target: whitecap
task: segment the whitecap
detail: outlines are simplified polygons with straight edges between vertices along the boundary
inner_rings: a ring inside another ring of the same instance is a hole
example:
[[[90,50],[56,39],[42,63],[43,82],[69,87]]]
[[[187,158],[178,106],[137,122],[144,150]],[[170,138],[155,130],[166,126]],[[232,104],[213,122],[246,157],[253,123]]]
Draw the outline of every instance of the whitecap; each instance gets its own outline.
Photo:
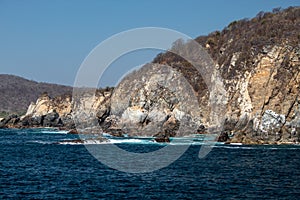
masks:
[[[40,133],[49,134],[68,134],[69,132],[70,131],[62,130],[44,130],[40,131]]]
[[[215,148],[219,148],[234,149],[257,149],[257,147],[251,146],[252,147],[247,146],[237,145],[216,145]]]
[[[230,143],[230,145],[244,145],[241,143]]]
[[[26,141],[26,143],[34,143],[37,144],[35,143],[42,144],[51,144],[54,142],[48,141],[34,140],[30,141]]]
[[[129,139],[111,139],[107,142],[109,143],[116,144],[126,143],[124,144],[128,143],[127,144],[129,143],[134,144],[152,144],[155,142],[152,140],[148,140],[142,139],[133,138]]]

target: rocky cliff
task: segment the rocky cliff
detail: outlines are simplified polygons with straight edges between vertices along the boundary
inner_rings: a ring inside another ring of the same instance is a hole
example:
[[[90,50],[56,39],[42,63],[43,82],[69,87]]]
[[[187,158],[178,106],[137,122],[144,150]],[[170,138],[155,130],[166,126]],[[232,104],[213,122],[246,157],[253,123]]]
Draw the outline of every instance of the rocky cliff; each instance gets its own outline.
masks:
[[[220,72],[228,95],[227,100],[227,105],[226,120],[224,126],[224,131],[233,136],[230,142],[255,143],[292,143],[299,142],[300,112],[299,86],[300,78],[299,74],[300,68],[300,47],[299,43],[300,37],[300,8],[289,8],[282,11],[277,10],[272,13],[260,13],[254,18],[250,20],[246,19],[233,22],[221,32],[217,31],[207,36],[201,36],[196,39],[209,53],[215,61],[215,67]],[[205,117],[209,116],[205,109],[209,95],[205,83],[193,69],[190,63],[168,51],[167,53],[159,55],[155,58],[154,62],[163,64],[167,64],[179,70],[185,77],[189,78],[190,83],[198,94],[199,104]]]
[[[246,143],[276,143],[299,142],[300,112],[299,84],[300,82],[300,61],[299,63],[300,50],[299,46],[294,47],[287,45],[279,46],[275,45],[265,47],[263,52],[252,57],[252,66],[247,68],[246,63],[244,66],[246,70],[242,73],[236,72],[233,77],[224,80],[229,94],[229,99],[227,115],[226,129],[237,134],[231,141]],[[227,70],[235,69],[235,60],[238,59],[239,52],[232,55],[232,60]]]
[[[222,83],[226,90],[226,109],[222,114],[225,118],[222,134],[219,140],[229,142],[239,142],[247,144],[259,144],[266,143],[270,144],[293,143],[300,143],[300,99],[299,95],[300,87],[300,8],[290,8],[286,10],[269,13],[260,13],[254,19],[237,21],[232,23],[222,31],[215,32],[207,36],[198,37],[196,41],[201,44],[215,61],[213,69],[220,73]],[[87,92],[83,90],[72,103],[70,96],[63,96],[52,99],[46,95],[42,95],[35,104],[30,105],[25,116],[21,117],[11,116],[2,120],[0,126],[4,127],[55,126],[71,129],[76,127],[79,132],[107,132],[120,136],[124,134],[150,136],[157,136],[163,141],[167,141],[169,136],[179,136],[197,133],[207,133],[212,126],[211,119],[212,106],[210,101],[218,87],[209,90],[207,84],[197,70],[187,61],[171,52],[157,55],[152,64],[148,64],[124,78],[114,90],[110,89]],[[174,45],[184,49],[188,45],[178,40]],[[72,114],[75,123],[70,119]]]
[[[35,104],[32,102],[29,106],[25,115],[23,116],[11,115],[3,119],[0,124],[0,127],[13,128],[18,128],[39,127],[57,127],[74,128],[73,122],[71,118],[71,103],[72,99],[71,95],[62,95],[51,99],[47,93],[43,93],[37,100]]]

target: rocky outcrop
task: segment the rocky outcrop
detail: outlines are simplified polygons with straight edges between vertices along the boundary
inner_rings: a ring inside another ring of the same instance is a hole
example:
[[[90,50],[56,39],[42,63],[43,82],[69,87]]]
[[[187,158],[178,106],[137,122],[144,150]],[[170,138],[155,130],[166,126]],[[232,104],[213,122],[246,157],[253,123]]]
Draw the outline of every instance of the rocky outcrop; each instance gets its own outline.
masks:
[[[226,118],[222,133],[217,141],[251,144],[261,144],[266,143],[270,144],[293,143],[299,142],[300,112],[299,98],[300,62],[300,56],[299,46],[294,47],[284,44],[264,47],[262,52],[255,55],[249,61],[252,64],[236,62],[242,54],[238,52],[233,54],[230,66],[222,65],[216,65],[216,69],[220,69],[227,94],[227,108],[223,114]],[[197,133],[207,133],[207,129],[211,127],[209,116],[211,111],[209,103],[212,96],[205,88],[206,92],[193,94],[187,91],[190,85],[190,81],[186,79],[185,74],[179,71],[169,62],[171,66],[155,64],[147,65],[125,77],[110,96],[98,98],[97,103],[92,106],[92,110],[97,110],[96,120],[100,122],[104,130],[120,136],[124,133],[133,135],[158,137],[158,141],[167,141],[169,137],[180,136]]]
[[[5,118],[0,121],[0,128],[4,128],[4,127],[8,128],[12,128],[16,126],[15,125],[20,121],[20,119],[17,115],[13,114]]]
[[[44,93],[37,99],[36,104],[32,102],[29,106],[27,111],[25,115],[20,117],[16,116],[17,115],[12,115],[8,117],[2,122],[1,121],[0,127],[13,128],[41,127],[57,127],[66,128],[70,129],[75,127],[70,115],[71,111],[71,102],[72,100],[71,95],[67,95],[59,96],[53,99],[49,97],[47,93]]]
[[[165,137],[185,135],[195,132],[202,123],[200,119],[200,111],[198,106],[198,102],[195,95],[189,86],[186,79],[170,67],[158,65],[159,64],[148,64],[126,77],[115,89],[111,101],[111,115],[118,119],[115,126],[127,133],[133,135],[154,136],[163,133]]]
[[[77,131],[81,133],[101,133],[104,131],[109,132],[108,129],[113,125],[114,121],[113,117],[110,114],[110,105],[112,90],[112,88],[108,88],[105,90],[97,90],[89,89],[79,88],[73,93],[72,116],[75,123]]]
[[[244,20],[236,21],[232,23],[222,31],[217,31],[207,36],[201,36],[196,39],[209,53],[216,63],[215,67],[220,73],[227,92],[227,108],[225,113],[226,117],[223,131],[232,136],[227,142],[235,142],[249,144],[256,144],[265,143],[269,144],[296,143],[300,142],[299,133],[300,122],[299,119],[300,101],[299,94],[300,88],[299,84],[300,80],[300,53],[299,36],[300,28],[299,24],[300,20],[300,7],[273,13],[264,13],[250,20]],[[188,63],[183,59],[169,52],[158,55],[153,62],[171,66],[181,72],[189,81],[198,95],[199,105],[202,114],[201,121],[207,121],[211,110],[204,108],[209,107],[208,100],[210,96],[205,83],[193,69],[192,65]]]
[[[264,52],[259,54],[254,57],[250,66],[244,63],[245,72],[234,71],[236,75],[229,79],[224,80],[229,92],[230,96],[228,107],[227,118],[229,124],[228,129],[237,135],[231,140],[235,142],[252,143],[281,143],[300,142],[299,134],[294,134],[300,125],[299,120],[300,100],[299,96],[300,82],[300,47],[284,46],[276,46],[269,46],[264,48]],[[237,67],[232,64],[229,70],[233,70]],[[226,66],[222,66],[224,71]]]
[[[60,116],[64,116],[71,113],[71,103],[72,99],[71,95],[64,95],[56,97],[52,99],[51,99],[47,93],[43,93],[37,100],[35,104],[32,102],[29,106],[25,115],[26,116],[30,116],[34,117],[39,116],[43,116],[53,112],[55,112]]]
[[[218,136],[217,141],[220,142],[228,142],[226,141],[230,140],[229,136],[227,132],[220,132],[222,133]]]
[[[169,67],[156,64],[149,64],[125,77],[115,89],[102,92],[79,88],[74,92],[72,114],[77,128],[81,132],[107,132],[116,136],[123,136],[125,133],[131,136],[153,136],[163,138],[167,141],[169,137],[193,134],[199,127],[202,123],[199,117],[200,112],[195,94],[191,88],[188,88],[187,80],[178,73]]]

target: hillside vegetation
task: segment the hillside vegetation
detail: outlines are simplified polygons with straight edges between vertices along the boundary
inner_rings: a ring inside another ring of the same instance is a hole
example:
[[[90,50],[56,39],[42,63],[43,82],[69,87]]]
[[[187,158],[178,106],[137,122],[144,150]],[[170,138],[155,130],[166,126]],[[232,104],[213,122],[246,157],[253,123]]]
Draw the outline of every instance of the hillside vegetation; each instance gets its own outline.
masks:
[[[234,78],[236,71],[240,73],[248,69],[255,66],[252,58],[259,53],[267,53],[267,46],[271,47],[275,45],[280,46],[280,45],[289,46],[292,48],[299,46],[300,36],[300,7],[291,7],[284,10],[280,8],[276,8],[271,12],[259,12],[256,17],[251,19],[244,19],[232,22],[221,31],[216,31],[206,36],[200,36],[196,38],[196,41],[202,45],[208,52],[216,63],[220,66],[220,70],[223,78]],[[206,86],[201,78],[194,78],[196,77],[202,77],[187,61],[171,52],[167,52],[156,55],[158,56],[153,61],[154,63],[167,64],[182,72],[185,77],[190,80],[195,90],[201,93]],[[232,70],[228,70],[233,54],[239,52],[238,58],[235,62],[235,68]],[[180,40],[173,44],[177,46],[180,45],[185,46]],[[288,58],[286,58],[286,64],[288,64]]]
[[[35,102],[42,93],[46,92],[53,97],[67,93],[72,93],[72,87],[55,84],[43,83],[32,81],[16,76],[12,75],[0,74],[0,118],[10,113],[18,113],[20,114],[25,112],[31,102]]]

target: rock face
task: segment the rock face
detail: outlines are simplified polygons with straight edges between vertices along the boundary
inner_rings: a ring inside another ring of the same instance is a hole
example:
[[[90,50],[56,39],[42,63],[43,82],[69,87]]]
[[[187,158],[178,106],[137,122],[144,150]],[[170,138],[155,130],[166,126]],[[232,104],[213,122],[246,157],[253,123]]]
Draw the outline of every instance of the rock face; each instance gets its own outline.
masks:
[[[231,58],[229,62],[220,62],[214,67],[220,71],[225,88],[227,92],[227,108],[225,113],[226,119],[223,129],[231,135],[235,135],[231,139],[227,138],[228,141],[248,144],[265,143],[275,144],[286,143],[295,143],[300,142],[299,134],[300,120],[300,100],[299,96],[300,86],[300,48],[299,44],[291,44],[284,42],[280,44],[262,46],[260,50],[249,50],[250,57],[243,55],[246,52],[234,51],[228,47],[234,41],[226,41],[222,48],[222,54],[226,54]],[[212,96],[207,89],[203,80],[195,72],[190,74],[192,66],[188,64],[183,66],[177,63],[184,63],[184,61],[167,53],[157,57],[154,62],[167,64],[180,71],[189,81],[198,95],[199,106],[200,110],[200,122],[209,122],[210,108],[209,101]],[[211,47],[207,43],[206,47],[209,52]],[[219,140],[224,141],[224,137]],[[209,123],[203,125],[209,126]]]
[[[148,64],[126,77],[115,89],[111,101],[111,115],[118,119],[118,122],[115,126],[132,135],[154,136],[163,133],[165,137],[174,136],[186,135],[194,133],[202,123],[200,119],[200,110],[198,106],[198,102],[195,95],[184,77],[183,77],[172,68],[155,64]]]
[[[265,48],[265,52],[260,54],[253,58],[253,64],[249,68],[245,63],[244,67],[249,69],[242,73],[236,72],[237,75],[230,79],[224,80],[228,88],[230,95],[230,102],[228,106],[227,118],[230,125],[229,129],[234,132],[238,132],[236,137],[232,139],[234,142],[253,143],[251,142],[270,143],[277,143],[300,142],[299,134],[293,134],[300,125],[299,120],[300,100],[299,96],[300,80],[300,50],[299,46],[295,47],[287,46],[274,46]],[[232,69],[236,68],[233,64]]]
[[[229,140],[230,139],[228,133],[226,132],[222,132],[219,136],[217,140],[219,142],[225,142]]]
[[[207,36],[198,37],[196,40],[205,48],[216,62],[215,68],[220,71],[227,93],[227,109],[224,113],[226,120],[224,126],[224,132],[231,133],[228,135],[235,135],[227,141],[250,144],[265,143],[275,144],[300,142],[299,133],[300,122],[299,119],[300,101],[299,94],[300,88],[299,84],[300,80],[300,47],[299,43],[300,21],[300,8],[290,8],[281,12],[269,13],[263,13],[250,20],[243,20],[232,23],[221,32],[217,31]],[[210,111],[204,107],[209,107],[208,101],[210,95],[206,88],[205,83],[193,69],[192,65],[181,58],[169,52],[159,55],[154,59],[154,63],[167,64],[180,71],[189,81],[198,95],[199,104],[202,116],[200,121],[207,121]]]
[[[71,113],[71,106],[72,96],[68,95],[59,96],[53,99],[50,98],[47,93],[43,93],[37,100],[36,103],[32,103],[30,104],[26,113],[25,116],[31,116],[33,117],[46,115],[55,111],[59,116],[63,116],[68,114]]]
[[[149,64],[125,77],[114,91],[110,90],[103,92],[77,89],[75,93],[72,114],[79,132],[100,132],[104,131],[116,136],[123,136],[125,133],[131,136],[148,136],[163,137],[167,141],[169,136],[176,136],[193,134],[202,123],[199,117],[200,113],[196,96],[184,77],[180,76],[173,68],[156,64]]]
[[[112,89],[100,90],[80,89],[74,93],[72,108],[72,116],[74,120],[77,130],[81,133],[102,133],[104,129],[107,133],[107,129],[112,126],[113,121],[112,117],[109,117],[110,113],[110,103],[111,99]]]

